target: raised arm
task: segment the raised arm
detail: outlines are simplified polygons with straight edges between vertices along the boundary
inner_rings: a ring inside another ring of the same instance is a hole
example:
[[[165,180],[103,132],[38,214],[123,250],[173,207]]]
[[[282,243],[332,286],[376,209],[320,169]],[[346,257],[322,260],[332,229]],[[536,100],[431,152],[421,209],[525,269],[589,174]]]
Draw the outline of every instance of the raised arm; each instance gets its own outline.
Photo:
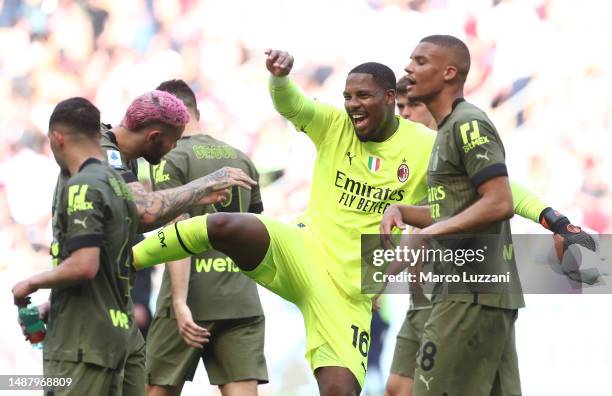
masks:
[[[257,183],[243,171],[236,168],[225,167],[206,176],[202,177],[182,186],[164,190],[148,192],[140,182],[134,182],[127,184],[134,196],[140,220],[139,231],[149,231],[164,225],[196,205],[202,205],[219,202],[225,198],[227,189],[233,186],[238,186],[248,189]]]
[[[288,77],[293,65],[294,57],[285,51],[267,49],[266,67],[271,74],[269,88],[274,107],[279,113],[293,124],[296,129],[307,134],[317,146],[321,143],[328,134],[330,124],[334,118],[344,116],[345,112],[333,106],[321,103],[305,96],[299,89]]]

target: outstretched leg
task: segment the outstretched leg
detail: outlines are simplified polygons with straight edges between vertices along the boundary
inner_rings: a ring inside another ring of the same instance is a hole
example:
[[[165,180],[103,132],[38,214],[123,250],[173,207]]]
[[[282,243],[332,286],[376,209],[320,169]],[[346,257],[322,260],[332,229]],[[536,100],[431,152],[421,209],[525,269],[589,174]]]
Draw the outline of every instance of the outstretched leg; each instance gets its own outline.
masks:
[[[242,271],[250,271],[256,268],[258,264],[262,262],[270,244],[270,236],[268,230],[259,218],[251,214],[227,213],[216,213],[207,216],[207,227],[209,240],[213,248],[224,253],[230,257]]]
[[[229,256],[242,270],[249,271],[254,269],[264,258],[270,244],[270,236],[263,222],[256,215],[237,213],[217,213],[209,215],[198,216],[166,226],[133,247],[134,267],[140,269],[169,261],[173,261],[213,249],[219,250]]]

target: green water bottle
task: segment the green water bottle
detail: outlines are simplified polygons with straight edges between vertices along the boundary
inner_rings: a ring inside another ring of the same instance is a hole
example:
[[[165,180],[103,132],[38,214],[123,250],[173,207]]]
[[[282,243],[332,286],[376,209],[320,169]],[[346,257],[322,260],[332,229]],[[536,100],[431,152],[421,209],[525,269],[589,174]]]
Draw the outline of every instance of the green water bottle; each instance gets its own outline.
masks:
[[[26,327],[26,337],[35,349],[43,349],[43,339],[45,338],[46,330],[44,322],[39,316],[39,308],[35,305],[31,305],[27,307],[23,306],[19,307],[18,312],[21,324]]]

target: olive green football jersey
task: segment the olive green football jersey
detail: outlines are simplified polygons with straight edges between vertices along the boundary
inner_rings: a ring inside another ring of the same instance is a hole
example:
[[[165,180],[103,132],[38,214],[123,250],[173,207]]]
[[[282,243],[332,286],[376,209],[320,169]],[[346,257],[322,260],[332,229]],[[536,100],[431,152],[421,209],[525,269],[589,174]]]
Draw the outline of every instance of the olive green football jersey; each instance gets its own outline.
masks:
[[[187,302],[195,320],[209,320],[228,319],[255,316],[263,314],[255,282],[240,273],[236,264],[223,253],[213,250],[192,257]],[[156,190],[179,186],[206,175],[226,166],[243,169],[253,180],[258,180],[259,176],[254,166],[245,154],[225,143],[206,135],[195,135],[180,139],[176,147],[157,165],[152,167],[151,179]],[[251,212],[258,213],[263,210],[259,187],[257,184],[250,191],[239,187],[232,187],[230,199],[222,204],[208,205],[193,209],[188,213],[192,216],[218,212]],[[157,315],[173,317],[171,287],[169,274],[167,269],[164,274],[157,303]]]
[[[71,177],[64,173],[60,174],[55,192],[53,206],[53,232],[54,240],[51,250],[54,265],[61,265],[74,251],[88,247],[100,247],[99,269],[94,279],[74,286],[52,289],[50,299],[51,307],[44,350],[44,359],[91,363],[110,368],[118,368],[126,354],[126,345],[133,320],[130,296],[129,278],[132,267],[131,250],[136,234],[138,217],[131,193],[119,174],[97,159],[86,160],[77,173]]]
[[[498,176],[507,176],[504,147],[498,133],[486,114],[475,106],[459,98],[453,105],[453,110],[440,125],[436,138],[428,167],[428,202],[432,219],[436,222],[447,219],[458,214],[476,202],[480,197],[477,189],[484,182]],[[483,305],[514,309],[524,306],[514,255],[509,219],[491,225],[486,229],[465,236],[460,240],[451,237],[439,243],[438,248],[463,249],[484,249],[486,259],[482,262],[474,262],[469,265],[459,265],[444,263],[444,269],[437,262],[436,272],[459,274],[462,281],[467,278],[477,282],[455,282],[451,285],[445,285],[450,292],[442,292],[439,287],[433,301],[447,300],[477,302]],[[509,282],[485,282],[488,278],[479,275],[501,274],[509,276]]]

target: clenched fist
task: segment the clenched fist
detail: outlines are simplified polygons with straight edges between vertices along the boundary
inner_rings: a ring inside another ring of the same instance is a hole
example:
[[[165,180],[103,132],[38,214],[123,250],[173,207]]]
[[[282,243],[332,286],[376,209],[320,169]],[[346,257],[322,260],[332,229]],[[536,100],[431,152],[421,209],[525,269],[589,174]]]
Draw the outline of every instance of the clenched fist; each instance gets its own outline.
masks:
[[[287,76],[290,72],[293,66],[294,57],[285,51],[268,49],[264,52],[267,56],[266,61],[266,66],[270,73],[275,76],[280,77]]]

